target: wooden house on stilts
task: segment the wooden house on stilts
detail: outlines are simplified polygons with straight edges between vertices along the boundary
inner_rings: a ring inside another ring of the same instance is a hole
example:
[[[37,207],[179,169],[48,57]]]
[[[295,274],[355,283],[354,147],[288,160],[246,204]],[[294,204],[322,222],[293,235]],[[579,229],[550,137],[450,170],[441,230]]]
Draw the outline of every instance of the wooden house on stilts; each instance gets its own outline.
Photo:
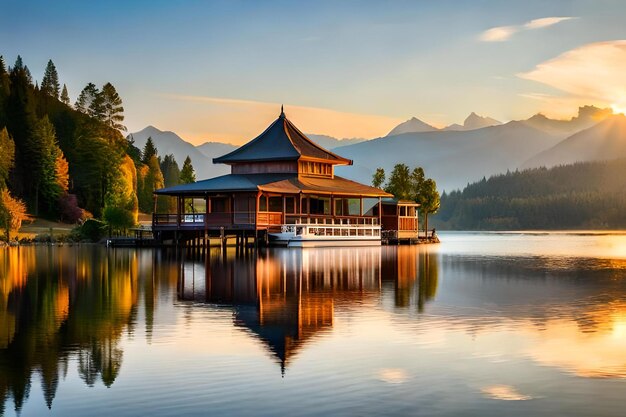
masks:
[[[176,199],[176,213],[166,214],[156,213],[153,217],[153,232],[158,241],[181,240],[229,235],[260,237],[274,243],[297,247],[347,245],[375,245],[381,242],[382,199],[393,196],[383,190],[336,176],[333,169],[338,165],[351,165],[352,161],[325,149],[313,142],[289,121],[282,110],[280,115],[261,135],[237,149],[212,161],[232,166],[230,174],[186,184],[155,190],[155,196],[169,196]],[[404,225],[417,234],[417,216],[410,222],[404,221]]]

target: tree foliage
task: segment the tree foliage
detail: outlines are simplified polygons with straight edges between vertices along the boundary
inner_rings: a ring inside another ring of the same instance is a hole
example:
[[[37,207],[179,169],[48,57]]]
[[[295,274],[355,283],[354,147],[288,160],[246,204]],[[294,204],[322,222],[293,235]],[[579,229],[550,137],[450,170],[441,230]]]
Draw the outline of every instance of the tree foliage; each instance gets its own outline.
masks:
[[[151,137],[148,137],[148,138],[142,152],[142,162],[147,165],[153,156],[157,156],[157,150]]]
[[[115,88],[111,83],[106,83],[103,87],[101,92],[102,120],[106,125],[114,129],[124,131],[128,130],[122,123],[124,119],[122,101]]]
[[[102,120],[104,111],[103,106],[103,98],[98,88],[93,83],[89,83],[80,93],[74,106],[76,110],[98,120]]]
[[[60,97],[60,101],[64,104],[68,106],[70,105],[70,99],[67,88],[65,84],[63,84],[62,92],[61,93]]]
[[[384,169],[379,167],[379,169],[378,167],[373,175],[372,181],[372,185],[377,188],[382,188],[385,182],[386,177]]]
[[[543,168],[511,172],[486,179],[470,184],[463,190],[444,194],[441,199],[442,208],[435,218],[438,227],[461,230],[521,230],[570,229],[620,229],[626,227],[626,178],[623,174],[626,170],[626,158],[605,162],[580,163],[547,169]]]
[[[0,131],[0,189],[6,188],[8,181],[10,172],[14,165],[15,151],[15,145],[6,128],[2,128]]]
[[[40,89],[43,93],[58,100],[60,92],[60,87],[58,75],[56,68],[52,60],[49,60],[43,77]]]
[[[8,189],[2,189],[0,192],[0,226],[5,232],[5,238],[9,242],[11,233],[16,232],[21,226],[22,222],[30,218],[27,212],[26,205],[20,200],[11,195]]]
[[[164,180],[164,186],[167,187],[175,186],[180,184],[180,178],[181,172],[173,154],[167,154],[160,163],[161,172],[162,172]]]
[[[180,181],[182,184],[186,184],[195,182],[196,180],[195,172],[190,158],[191,157],[187,156],[182,167],[180,175]]]

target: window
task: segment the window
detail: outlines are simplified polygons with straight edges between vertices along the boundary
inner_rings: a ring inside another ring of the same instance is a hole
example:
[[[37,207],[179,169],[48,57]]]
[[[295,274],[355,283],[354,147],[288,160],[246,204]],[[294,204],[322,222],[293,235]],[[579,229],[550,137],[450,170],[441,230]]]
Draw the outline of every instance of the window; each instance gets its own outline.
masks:
[[[295,197],[285,197],[285,212],[288,213],[295,213],[296,211]]]
[[[283,212],[282,197],[269,197],[268,200],[268,211],[273,212]]]
[[[224,213],[228,211],[228,200],[225,198],[219,198],[215,197],[211,199],[211,212],[214,213]]]
[[[262,212],[266,212],[267,210],[267,197],[263,195],[262,195],[259,200],[259,211]]]
[[[368,216],[377,216],[378,214],[378,206],[379,200],[376,198],[364,198],[363,201],[363,215]]]
[[[356,216],[360,215],[361,200],[354,198],[338,198],[334,200],[335,202],[335,215],[344,216]]]
[[[311,196],[309,200],[310,209],[309,213],[316,215],[330,215],[330,198],[326,197]]]

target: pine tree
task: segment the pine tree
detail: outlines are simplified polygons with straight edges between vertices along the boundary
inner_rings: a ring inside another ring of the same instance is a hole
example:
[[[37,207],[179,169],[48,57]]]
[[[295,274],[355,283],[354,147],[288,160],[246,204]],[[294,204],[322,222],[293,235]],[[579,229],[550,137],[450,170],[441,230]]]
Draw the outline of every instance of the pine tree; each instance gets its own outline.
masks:
[[[43,77],[42,82],[40,89],[42,92],[54,98],[59,99],[60,87],[58,75],[56,68],[52,60],[49,60]]]
[[[97,88],[94,83],[89,83],[80,93],[74,106],[76,110],[95,118],[102,121],[103,114],[102,97],[99,90]]]
[[[164,186],[169,187],[174,186],[180,184],[180,170],[176,160],[172,154],[167,154],[163,159],[160,164],[161,169],[164,179]]]
[[[151,137],[148,137],[142,153],[142,162],[147,165],[153,156],[157,156],[158,153],[156,147],[155,147]]]
[[[65,84],[64,83],[63,88],[60,97],[61,102],[69,106],[70,104],[70,100],[67,88]]]
[[[187,156],[184,162],[183,167],[180,174],[180,183],[185,184],[192,183],[196,181],[195,172],[193,167],[189,156]]]
[[[103,111],[103,119],[104,123],[111,127],[125,132],[127,129],[122,123],[124,119],[122,101],[115,88],[111,83],[106,83],[103,87],[101,92]]]
[[[16,71],[17,72],[22,71],[24,70],[24,66],[23,61],[20,55],[18,55],[14,64],[12,71]]]

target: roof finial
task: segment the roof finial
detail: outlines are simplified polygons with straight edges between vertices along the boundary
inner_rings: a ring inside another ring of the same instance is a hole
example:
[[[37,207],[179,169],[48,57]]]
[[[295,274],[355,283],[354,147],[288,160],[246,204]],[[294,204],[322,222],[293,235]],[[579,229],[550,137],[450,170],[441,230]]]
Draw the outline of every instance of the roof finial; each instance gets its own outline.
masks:
[[[283,105],[281,103],[281,113],[280,115],[281,117],[285,117]]]

